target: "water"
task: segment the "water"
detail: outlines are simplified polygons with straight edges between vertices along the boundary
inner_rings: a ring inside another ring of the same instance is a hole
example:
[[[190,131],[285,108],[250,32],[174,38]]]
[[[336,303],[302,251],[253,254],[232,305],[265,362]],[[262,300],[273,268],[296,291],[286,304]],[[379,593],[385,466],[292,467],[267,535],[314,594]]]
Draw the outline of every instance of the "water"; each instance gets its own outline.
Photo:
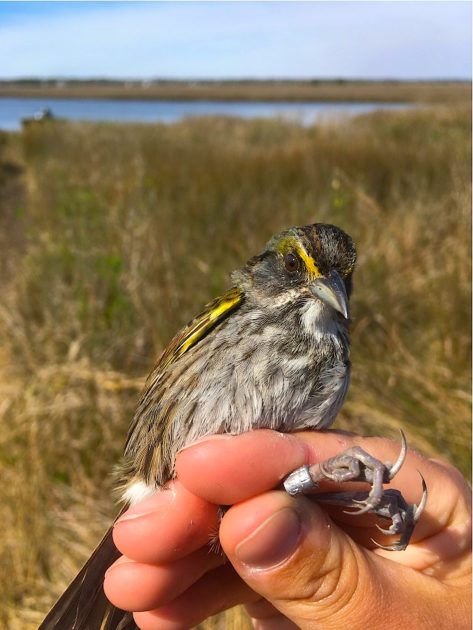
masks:
[[[54,116],[71,120],[150,123],[154,122],[171,123],[191,116],[225,115],[246,118],[270,118],[277,117],[296,121],[307,126],[323,119],[348,116],[379,110],[406,108],[410,105],[396,103],[360,102],[268,102],[264,101],[252,102],[230,101],[172,101],[79,99],[15,98],[0,98],[0,129],[12,131],[21,129],[21,118],[31,118],[37,112],[47,108],[53,112]]]

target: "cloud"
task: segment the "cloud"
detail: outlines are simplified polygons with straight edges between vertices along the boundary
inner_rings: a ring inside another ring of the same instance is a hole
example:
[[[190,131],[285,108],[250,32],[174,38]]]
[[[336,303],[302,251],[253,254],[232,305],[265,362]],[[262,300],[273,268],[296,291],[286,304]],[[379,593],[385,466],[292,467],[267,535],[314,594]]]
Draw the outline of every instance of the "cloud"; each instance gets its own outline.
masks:
[[[190,78],[213,77],[305,77],[436,78],[441,77],[464,78],[471,76],[470,44],[471,40],[471,8],[469,3],[447,2],[301,2],[262,3],[230,2],[124,2],[119,3],[32,3],[16,11],[0,4],[0,77],[36,76],[107,77],[171,77]]]

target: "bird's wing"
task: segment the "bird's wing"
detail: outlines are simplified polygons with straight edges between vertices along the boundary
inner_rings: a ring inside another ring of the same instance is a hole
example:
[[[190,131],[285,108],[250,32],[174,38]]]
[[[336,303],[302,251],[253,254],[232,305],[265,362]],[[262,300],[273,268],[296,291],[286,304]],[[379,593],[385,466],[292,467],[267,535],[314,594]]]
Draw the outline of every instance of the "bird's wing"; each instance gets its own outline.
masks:
[[[125,454],[135,436],[135,431],[141,419],[151,405],[155,405],[159,399],[159,390],[162,379],[170,365],[174,363],[183,355],[208,335],[214,328],[239,307],[244,301],[244,291],[236,286],[229,290],[206,305],[205,309],[177,333],[159,357],[145,385],[134,417],[131,422],[125,447]]]
[[[244,294],[241,289],[234,287],[205,306],[204,311],[197,316],[175,336],[163,352],[159,358],[153,372],[165,370],[171,364],[207,335],[213,328],[237,308],[242,303]]]
[[[81,571],[41,624],[40,630],[138,630],[131,614],[118,609],[107,601],[102,586],[105,571],[120,555],[113,542],[111,528]],[[135,431],[146,408],[156,402],[159,397],[160,382],[168,367],[198,343],[229,315],[240,306],[244,298],[243,290],[233,288],[207,305],[204,311],[195,318],[175,336],[160,356],[142,394],[135,416],[132,421],[127,441],[127,447],[132,437],[137,438]]]

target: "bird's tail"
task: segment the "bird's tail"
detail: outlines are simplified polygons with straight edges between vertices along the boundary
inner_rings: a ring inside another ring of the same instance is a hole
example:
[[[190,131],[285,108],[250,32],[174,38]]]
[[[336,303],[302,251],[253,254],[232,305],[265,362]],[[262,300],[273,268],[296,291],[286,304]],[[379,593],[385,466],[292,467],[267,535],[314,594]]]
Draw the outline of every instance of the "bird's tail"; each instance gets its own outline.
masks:
[[[38,630],[137,630],[131,613],[123,611],[113,606],[107,599],[103,590],[103,583],[105,572],[120,555],[113,542],[112,535],[111,527],[82,569],[50,611],[40,626]]]

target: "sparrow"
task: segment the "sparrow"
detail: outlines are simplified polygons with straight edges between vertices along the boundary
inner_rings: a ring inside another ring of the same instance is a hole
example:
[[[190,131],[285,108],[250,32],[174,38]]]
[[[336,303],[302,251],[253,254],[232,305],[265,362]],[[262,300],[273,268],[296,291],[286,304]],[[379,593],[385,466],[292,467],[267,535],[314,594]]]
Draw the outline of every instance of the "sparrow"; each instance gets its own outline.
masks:
[[[234,435],[263,428],[284,432],[326,429],[332,425],[347,394],[350,378],[349,302],[356,259],[355,245],[349,235],[335,225],[317,223],[301,227],[291,227],[271,238],[264,250],[231,275],[232,287],[213,301],[175,336],[161,354],[148,378],[132,419],[120,468],[118,486],[125,510],[155,492],[173,478],[176,455],[185,446],[210,434],[226,433]],[[358,513],[371,512],[391,521],[387,534],[401,533],[401,539],[389,549],[405,548],[425,502],[425,495],[419,506],[408,505],[396,490],[383,490],[402,465],[406,449],[404,437],[401,454],[395,465],[383,464],[360,449],[352,449],[315,466],[298,469],[286,479],[284,487],[291,494],[310,492],[321,479],[365,481],[372,487],[368,493],[342,494],[338,503],[357,509]],[[136,628],[132,615],[113,607],[105,597],[102,587],[105,571],[120,555],[113,542],[111,527],[98,547],[40,626],[40,630],[130,630]],[[334,502],[333,492],[325,499]]]

